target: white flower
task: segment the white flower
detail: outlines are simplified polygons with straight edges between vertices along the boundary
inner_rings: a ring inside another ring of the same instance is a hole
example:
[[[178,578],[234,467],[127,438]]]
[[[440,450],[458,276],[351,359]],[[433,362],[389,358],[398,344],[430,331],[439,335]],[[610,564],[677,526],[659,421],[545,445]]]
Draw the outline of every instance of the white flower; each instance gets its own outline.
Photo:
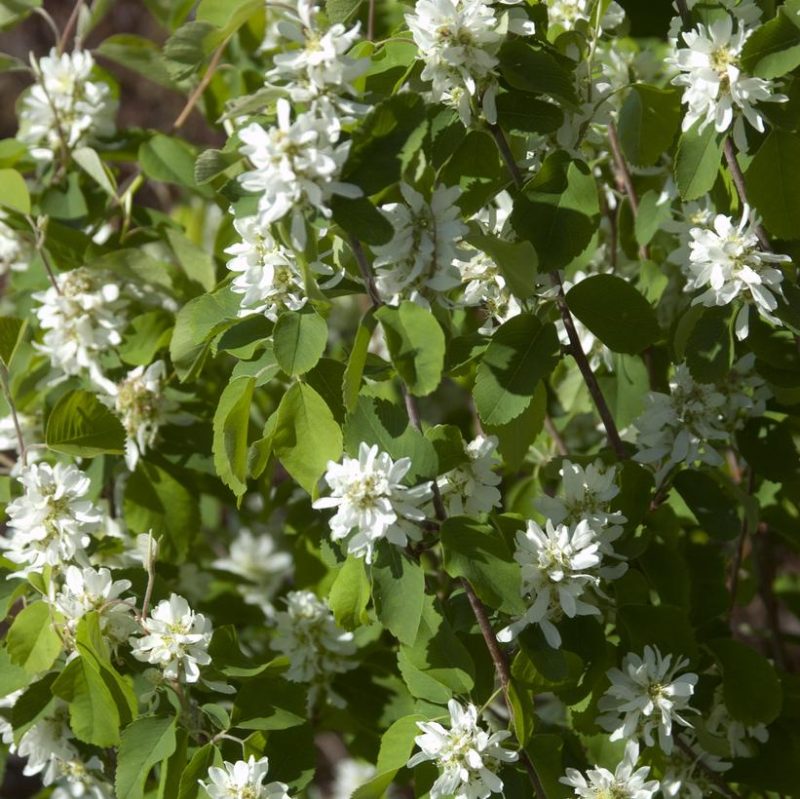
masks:
[[[73,741],[67,721],[67,705],[58,701],[55,712],[50,716],[38,721],[24,733],[16,749],[17,756],[28,759],[22,771],[25,776],[40,774],[43,783],[49,786],[59,775],[59,762],[68,762],[80,757]]]
[[[281,585],[291,575],[293,563],[291,554],[277,550],[274,538],[268,534],[254,535],[244,527],[238,533],[231,545],[228,556],[214,561],[211,566],[239,576],[247,580],[247,584],[239,585],[240,592],[248,603],[260,606],[268,616],[274,612],[270,601]]]
[[[286,610],[276,612],[277,631],[270,644],[271,648],[288,656],[290,663],[286,676],[290,681],[325,684],[333,674],[347,671],[356,667],[356,663],[347,659],[356,651],[352,633],[346,632],[338,627],[328,606],[309,591],[293,591],[286,595]]]
[[[708,25],[698,25],[695,30],[682,33],[686,47],[679,49],[671,62],[682,72],[672,80],[674,84],[686,87],[682,102],[688,106],[682,125],[684,132],[700,121],[699,131],[713,123],[719,133],[728,132],[734,120],[734,113],[739,110],[751,125],[761,133],[765,130],[764,119],[755,106],[760,102],[781,102],[787,99],[784,95],[775,94],[773,81],[748,76],[741,71],[740,56],[749,33],[740,22],[734,31],[734,19],[728,14]],[[737,133],[737,140],[744,140],[742,127]]]
[[[337,540],[348,537],[348,552],[372,562],[375,544],[383,538],[398,546],[405,547],[409,539],[419,540],[421,533],[416,524],[425,520],[425,514],[421,507],[432,495],[431,483],[424,483],[413,488],[405,487],[401,482],[411,467],[410,458],[401,458],[395,463],[387,453],[379,451],[377,444],[371,447],[361,442],[358,460],[344,456],[341,464],[329,461],[324,479],[332,491],[331,495],[314,501],[313,508],[337,508],[337,512],[330,520],[332,539]]]
[[[664,799],[703,799],[718,792],[718,786],[710,774],[719,774],[732,768],[732,764],[715,755],[705,751],[691,735],[686,743],[692,755],[682,750],[676,750],[672,756],[672,762],[664,772],[661,782],[661,792]]]
[[[145,633],[142,637],[130,639],[133,656],[139,660],[157,665],[162,669],[165,677],[176,680],[182,677],[189,683],[199,680],[199,666],[210,664],[211,659],[207,652],[212,633],[212,624],[201,614],[195,613],[184,598],[173,593],[168,600],[162,600],[143,623]]]
[[[350,758],[337,760],[334,767],[334,779],[327,799],[350,799],[355,791],[374,777],[376,772],[375,766],[367,762]]]
[[[585,776],[575,769],[569,768],[560,782],[574,789],[574,796],[583,799],[633,799],[652,799],[660,787],[659,780],[646,781],[651,769],[646,766],[636,769],[639,753],[639,744],[632,740],[627,743],[623,759],[618,765],[613,773],[606,769],[598,766],[588,771]]]
[[[359,23],[348,30],[342,23],[333,24],[324,32],[319,29],[317,18],[317,8],[309,4],[301,3],[298,8],[300,16],[296,19],[288,18],[279,22],[277,28],[283,39],[301,46],[293,49],[286,47],[272,57],[274,68],[267,73],[267,81],[286,81],[285,87],[292,101],[296,103],[310,103],[322,97],[330,100],[336,107],[351,109],[354,105],[339,101],[339,95],[346,93],[352,95],[358,94],[352,83],[369,68],[369,59],[354,59],[346,54],[362,37]]]
[[[0,545],[7,550],[6,557],[23,567],[17,574],[23,575],[42,571],[46,565],[60,567],[74,559],[86,562],[84,551],[90,541],[89,534],[96,530],[103,516],[92,502],[84,499],[91,486],[89,478],[73,465],[40,463],[29,466],[20,474],[19,481],[24,489],[24,494],[7,505],[8,526],[12,536],[10,540],[3,539]]]
[[[133,471],[140,458],[155,445],[160,427],[166,420],[166,415],[171,406],[163,395],[163,384],[166,378],[166,364],[159,360],[146,367],[140,366],[130,371],[122,381],[114,387],[114,406],[121,419],[127,434],[125,449],[125,460],[129,470]]]
[[[749,757],[755,755],[755,747],[749,739],[765,744],[769,739],[769,732],[765,724],[760,723],[750,726],[732,717],[724,701],[721,686],[715,692],[713,705],[703,725],[708,733],[718,738],[724,739],[728,745],[730,757]]]
[[[27,269],[33,256],[33,250],[29,243],[15,230],[5,223],[6,214],[0,209],[0,275],[4,275],[10,271],[23,271]]]
[[[736,335],[740,340],[746,338],[749,332],[748,323],[749,303],[754,303],[760,315],[773,324],[780,325],[780,321],[772,313],[777,307],[776,295],[782,296],[783,273],[773,265],[792,261],[788,256],[762,251],[754,230],[758,221],[751,216],[750,210],[746,205],[738,227],[731,218],[720,214],[713,219],[713,228],[695,228],[691,229],[690,262],[684,267],[687,274],[686,290],[707,289],[692,302],[714,307],[727,305],[737,298],[746,301],[736,319]]]
[[[228,270],[238,273],[231,285],[232,291],[242,295],[239,316],[246,316],[252,313],[261,313],[274,322],[284,310],[297,311],[303,308],[307,301],[305,280],[296,256],[292,251],[277,242],[258,216],[235,219],[234,226],[242,239],[226,249],[226,253],[234,256],[227,264]],[[333,269],[317,261],[309,265],[313,273],[329,276],[333,274]]]
[[[37,61],[30,58],[37,81],[22,101],[18,139],[31,146],[31,155],[38,160],[49,161],[64,145],[69,151],[85,144],[96,137],[112,136],[115,129],[114,118],[118,102],[112,97],[110,88],[106,83],[89,80],[95,63],[90,52],[82,50],[59,55],[54,48],[49,55]]]
[[[212,799],[289,799],[288,785],[278,782],[264,783],[268,770],[269,762],[266,756],[257,760],[251,754],[247,761],[240,760],[235,763],[224,761],[224,768],[212,767],[208,768],[208,782],[199,782]]]
[[[726,430],[740,430],[749,418],[760,417],[765,413],[767,401],[772,397],[772,393],[763,378],[754,371],[755,353],[749,352],[734,363],[724,381],[718,388],[726,399],[721,412]]]
[[[101,617],[102,632],[115,643],[120,643],[128,638],[135,628],[131,614],[133,607],[132,602],[120,600],[120,595],[132,586],[128,579],[114,581],[108,568],[81,568],[71,565],[66,568],[64,583],[59,592],[54,596],[53,603],[57,610],[66,618],[70,628],[74,630],[79,620],[89,612],[96,611]]]
[[[387,244],[373,247],[375,255],[374,267],[377,273],[376,283],[381,296],[394,305],[404,298],[413,299],[429,290],[435,292],[445,292],[460,285],[461,276],[454,263],[461,254],[458,244],[469,230],[460,218],[460,211],[455,203],[461,192],[459,187],[436,186],[429,202],[408,184],[401,183],[399,188],[406,203],[395,203],[384,206],[380,209],[394,229],[394,235]]]
[[[450,730],[435,722],[416,722],[423,735],[415,737],[415,743],[421,750],[408,761],[407,767],[412,768],[426,761],[433,761],[440,771],[440,775],[430,790],[431,799],[451,796],[457,799],[486,799],[493,793],[502,793],[503,783],[496,773],[503,763],[516,762],[519,753],[502,748],[499,744],[511,735],[507,730],[490,734],[479,727],[477,707],[469,703],[465,708],[452,698],[448,703],[450,718]]]
[[[496,436],[486,436],[480,435],[466,446],[465,450],[468,458],[468,462],[446,473],[436,480],[448,515],[479,515],[487,512],[501,504],[501,495],[497,487],[502,481],[500,476],[494,472],[494,468],[501,463],[496,451],[499,442]]]
[[[431,98],[433,102],[444,101],[457,108],[464,124],[469,125],[472,117],[472,101],[484,93],[483,114],[490,123],[496,122],[496,110],[494,104],[496,85],[492,72],[498,61],[495,54],[503,40],[505,31],[500,28],[500,22],[491,5],[483,0],[417,0],[414,12],[406,15],[406,21],[425,64],[421,77],[432,82]]]
[[[546,0],[548,11],[548,21],[551,26],[559,26],[568,30],[573,28],[578,21],[593,22],[596,18],[596,9],[597,3],[593,0]],[[611,0],[600,22],[601,29],[610,29],[619,26],[624,19],[625,14],[624,10],[615,0]]]
[[[633,423],[638,430],[636,461],[647,464],[659,464],[656,473],[656,484],[660,483],[672,468],[683,463],[691,465],[698,461],[716,466],[723,462],[715,447],[724,445],[730,438],[729,432],[724,428],[722,414],[726,403],[725,396],[713,385],[696,383],[685,365],[681,364],[676,367],[675,375],[670,384],[671,395],[651,391],[646,398],[644,412]]]
[[[501,324],[522,313],[522,308],[518,300],[511,292],[504,277],[493,259],[482,251],[466,247],[463,255],[469,259],[453,263],[461,274],[461,279],[465,284],[462,302],[466,307],[481,306],[486,308],[487,319],[479,332],[490,335],[496,324]]]
[[[530,624],[538,624],[551,647],[558,648],[561,643],[561,637],[554,623],[563,614],[570,618],[580,615],[599,615],[598,608],[584,600],[588,587],[597,585],[600,579],[590,571],[600,566],[599,545],[594,533],[585,520],[580,522],[573,528],[563,525],[554,526],[548,519],[545,531],[531,519],[525,531],[517,532],[515,559],[522,567],[522,594],[532,600],[530,608],[520,619],[498,633],[498,640],[508,642]]]
[[[608,671],[607,675],[611,681],[611,685],[598,703],[598,707],[603,714],[597,720],[601,727],[610,732],[612,741],[642,737],[648,746],[655,745],[654,732],[658,733],[658,745],[666,754],[670,754],[673,748],[672,724],[676,721],[685,726],[692,726],[680,713],[691,709],[689,703],[698,679],[696,674],[688,673],[676,676],[688,663],[688,659],[678,659],[671,655],[662,656],[657,648],[645,646],[643,657],[631,652],[623,658],[622,670],[615,668]]]
[[[58,781],[51,795],[51,799],[114,799],[114,791],[112,786],[104,780],[98,777],[97,772],[102,772],[102,763],[98,757],[92,757],[86,762],[76,757],[71,760],[56,760],[56,777]]]
[[[238,179],[244,190],[259,193],[259,223],[265,226],[292,214],[292,238],[300,250],[304,247],[306,239],[304,212],[310,206],[327,218],[332,215],[327,203],[334,194],[355,197],[361,196],[361,190],[350,184],[339,183],[336,179],[347,157],[350,143],[335,144],[338,136],[332,119],[312,111],[301,113],[292,121],[290,104],[284,97],[277,101],[277,123],[269,129],[252,122],[238,133],[243,144],[239,151],[250,160],[255,168],[241,175]]]
[[[53,286],[32,296],[41,304],[35,311],[41,327],[45,332],[42,343],[34,345],[49,357],[53,366],[67,376],[79,375],[85,371],[94,382],[108,393],[113,393],[113,383],[103,376],[99,363],[102,354],[120,344],[122,340],[121,333],[127,322],[121,314],[124,305],[120,300],[120,288],[111,275],[81,267],[56,276],[58,290]]]

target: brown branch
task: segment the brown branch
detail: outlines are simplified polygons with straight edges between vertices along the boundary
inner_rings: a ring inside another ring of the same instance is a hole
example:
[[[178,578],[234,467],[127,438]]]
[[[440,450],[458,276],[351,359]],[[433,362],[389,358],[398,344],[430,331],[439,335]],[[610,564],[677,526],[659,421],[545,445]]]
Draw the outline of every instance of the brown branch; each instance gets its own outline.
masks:
[[[173,124],[173,131],[177,131],[183,126],[213,77],[215,73],[230,37],[227,37],[217,48],[214,52],[211,58],[207,69],[197,86],[188,99],[186,104],[178,116]]]
[[[612,121],[608,126],[608,135],[611,152],[618,176],[629,202],[634,219],[638,216],[639,208],[639,197],[634,185],[631,173],[622,151],[616,126]],[[640,259],[645,260],[649,259],[649,248],[642,244],[639,248]]]
[[[368,41],[374,41],[375,31],[375,22],[376,0],[369,0],[368,5],[367,36]]]
[[[758,558],[758,592],[766,612],[773,657],[777,666],[783,671],[787,671],[787,658],[784,649],[779,614],[779,607],[772,588],[777,569],[770,547],[770,533],[767,525],[761,522],[757,529],[758,535],[754,541]]]
[[[57,45],[57,51],[60,56],[65,51],[67,42],[70,36],[76,27],[79,17],[81,8],[83,4],[83,0],[77,0],[62,32]]]
[[[685,0],[676,0],[676,4],[681,18],[684,29],[690,29],[692,21],[691,15]]]
[[[735,146],[732,139],[729,135],[725,140],[724,145],[724,151],[725,159],[736,189],[741,205],[750,207],[747,197],[745,181],[743,173],[737,159]],[[772,247],[768,235],[761,224],[754,226],[754,231],[763,249],[768,252],[772,252]]]
[[[730,799],[742,799],[741,795],[735,791],[721,778],[719,774],[708,767],[702,760],[692,749],[690,745],[683,739],[679,735],[675,735],[674,739],[678,747],[692,762],[696,763],[708,778],[715,784],[722,794]]]
[[[733,612],[735,608],[738,591],[739,581],[739,575],[743,561],[745,545],[749,529],[748,515],[745,508],[743,516],[740,533],[731,573],[730,584],[730,597],[728,613],[729,620],[732,620]],[[754,468],[751,467],[748,479],[748,495],[752,496],[755,489],[756,476]]]
[[[563,438],[557,429],[552,419],[549,415],[545,415],[544,424],[545,429],[555,444],[556,450],[562,457],[566,457],[569,453]]]
[[[354,255],[366,289],[371,302],[377,308],[384,304],[380,296],[370,264],[368,262],[360,241],[354,237],[350,237],[350,245]]]
[[[557,270],[549,273],[557,292],[556,300],[570,343],[570,351],[579,368],[605,428],[610,445],[620,460],[627,458],[627,453],[620,438],[615,422],[586,356],[584,352],[565,298],[562,282]],[[513,158],[510,147],[503,131],[499,126],[490,126],[501,155],[518,189],[522,187],[524,179]]]

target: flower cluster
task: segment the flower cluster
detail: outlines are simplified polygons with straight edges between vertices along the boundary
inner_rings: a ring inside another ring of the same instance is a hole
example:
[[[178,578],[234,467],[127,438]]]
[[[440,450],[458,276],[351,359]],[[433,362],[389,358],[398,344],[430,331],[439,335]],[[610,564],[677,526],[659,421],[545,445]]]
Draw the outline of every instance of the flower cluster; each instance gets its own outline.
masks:
[[[313,502],[317,509],[337,508],[337,513],[329,520],[333,540],[347,539],[347,551],[372,563],[376,544],[383,539],[397,546],[406,546],[409,540],[414,541],[421,537],[419,525],[426,517],[422,507],[432,496],[431,483],[423,483],[410,489],[401,482],[411,468],[410,458],[402,458],[395,462],[386,452],[380,452],[378,446],[360,443],[358,459],[344,457],[342,463],[329,462],[324,478],[332,493]]]
[[[199,782],[212,799],[289,799],[288,786],[277,781],[264,784],[269,768],[269,761],[267,757],[262,757],[257,760],[251,754],[247,761],[242,760],[232,763],[225,761],[222,768],[213,765],[208,771],[208,780]]]
[[[623,797],[627,799],[652,799],[661,787],[658,780],[647,780],[651,769],[647,766],[637,767],[639,755],[639,744],[634,740],[629,740],[625,748],[624,757],[613,772],[601,767],[592,768],[584,775],[575,769],[567,768],[566,776],[559,781],[575,790],[573,795],[579,799],[606,799],[606,797]]]
[[[458,515],[478,516],[489,512],[501,504],[501,494],[497,487],[501,482],[501,478],[494,470],[500,461],[497,453],[498,439],[494,436],[479,436],[465,446],[466,463],[447,472],[436,481],[446,511],[449,516]]]

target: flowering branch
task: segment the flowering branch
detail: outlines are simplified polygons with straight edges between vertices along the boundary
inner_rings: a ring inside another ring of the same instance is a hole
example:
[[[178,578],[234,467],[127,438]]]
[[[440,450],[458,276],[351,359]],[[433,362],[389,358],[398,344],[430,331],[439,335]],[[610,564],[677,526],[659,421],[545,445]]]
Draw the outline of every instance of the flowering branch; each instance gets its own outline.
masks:
[[[724,153],[726,162],[740,200],[740,203],[744,206],[749,206],[746,191],[745,179],[742,171],[737,159],[735,146],[731,137],[727,136],[724,143]],[[772,248],[768,235],[763,227],[760,223],[752,227],[763,249],[768,252],[772,252]]]
[[[616,126],[612,121],[608,126],[608,137],[612,155],[619,177],[629,201],[634,218],[638,217],[639,203],[639,198],[633,182],[631,173],[622,151]],[[649,251],[647,245],[642,245],[639,249],[640,257],[644,260],[649,259]]]
[[[173,131],[177,131],[183,126],[213,77],[231,36],[227,36],[214,52],[209,62],[208,68],[192,93],[189,97],[186,104],[175,120],[172,127]]]

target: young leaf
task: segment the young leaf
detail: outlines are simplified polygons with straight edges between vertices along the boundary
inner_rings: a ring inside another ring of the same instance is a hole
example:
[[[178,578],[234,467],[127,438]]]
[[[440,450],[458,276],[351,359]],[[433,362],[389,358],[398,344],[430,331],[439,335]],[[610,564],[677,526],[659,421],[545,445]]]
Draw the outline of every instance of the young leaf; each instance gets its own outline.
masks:
[[[115,781],[116,795],[117,799],[143,799],[146,780],[153,766],[169,757],[174,751],[176,744],[176,719],[172,717],[156,716],[145,716],[134,721],[123,730],[118,754]]]
[[[26,326],[26,322],[18,318],[6,316],[7,317],[0,317],[0,360],[4,366],[8,367],[19,344]]]
[[[365,569],[364,560],[350,555],[345,561],[342,567],[337,574],[329,592],[328,601],[335,618],[337,624],[347,630],[353,630],[365,624],[368,620],[366,610],[370,597],[370,588]]]
[[[401,643],[412,645],[416,638],[423,610],[425,590],[424,570],[394,546],[380,547],[378,557],[371,570],[373,585],[372,591],[377,616],[382,625],[390,631]]]
[[[327,342],[328,329],[324,318],[315,312],[290,312],[281,315],[276,323],[273,336],[275,357],[282,370],[289,376],[295,376],[309,371],[315,366],[324,353]]]
[[[220,478],[233,492],[237,497],[241,497],[247,489],[248,432],[250,419],[250,413],[255,381],[254,377],[239,377],[231,381],[223,391],[214,415],[213,428],[214,433],[212,446],[215,468]]]
[[[0,205],[22,214],[29,214],[31,210],[30,196],[24,179],[20,173],[13,169],[0,169]]]
[[[53,628],[53,620],[48,604],[42,600],[31,603],[17,614],[7,634],[7,644],[9,656],[12,663],[23,668],[27,673],[36,674],[45,671],[50,668],[62,649],[62,642]]]
[[[76,390],[63,395],[51,412],[46,425],[45,440],[48,447],[55,451],[74,456],[90,458],[103,454],[122,454],[124,450],[126,434],[121,422],[116,415],[100,402],[94,394],[83,390]]]

